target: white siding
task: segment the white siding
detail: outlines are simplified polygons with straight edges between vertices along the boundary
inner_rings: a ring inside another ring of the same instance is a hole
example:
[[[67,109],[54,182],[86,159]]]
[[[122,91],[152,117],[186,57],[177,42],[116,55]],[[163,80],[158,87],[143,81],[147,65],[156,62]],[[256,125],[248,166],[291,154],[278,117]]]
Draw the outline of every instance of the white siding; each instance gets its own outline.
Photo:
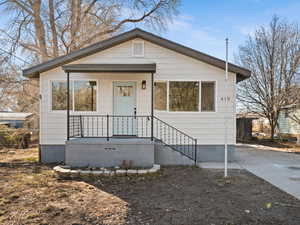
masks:
[[[288,117],[285,117],[285,113],[284,111],[280,113],[278,122],[279,126],[279,131],[280,133],[289,134],[300,134],[300,124],[299,124],[294,120]],[[296,109],[288,114],[291,116],[294,115],[299,118],[300,118],[300,109]]]
[[[132,57],[132,40],[101,52],[81,59],[73,63],[157,63],[157,71],[155,75],[155,80],[188,81],[216,81],[216,112],[167,112],[155,111],[156,116],[192,136],[197,138],[199,144],[224,144],[225,118],[228,117],[228,140],[229,144],[235,144],[235,87],[236,75],[229,72],[229,80],[225,85],[225,71],[194,59],[145,41],[145,48],[144,57]],[[137,81],[137,113],[141,115],[146,114],[150,114],[151,101],[150,74],[97,74],[93,73],[87,74],[75,74],[71,74],[71,79],[96,79],[98,83],[97,110],[96,114],[112,114],[112,82],[115,80],[130,80]],[[50,99],[50,80],[66,79],[66,75],[60,67],[41,74],[41,92],[42,96],[41,113],[41,144],[63,144],[66,138],[66,112],[51,112]],[[141,90],[141,80],[147,80],[147,90]],[[221,99],[227,96],[231,97],[228,105]]]

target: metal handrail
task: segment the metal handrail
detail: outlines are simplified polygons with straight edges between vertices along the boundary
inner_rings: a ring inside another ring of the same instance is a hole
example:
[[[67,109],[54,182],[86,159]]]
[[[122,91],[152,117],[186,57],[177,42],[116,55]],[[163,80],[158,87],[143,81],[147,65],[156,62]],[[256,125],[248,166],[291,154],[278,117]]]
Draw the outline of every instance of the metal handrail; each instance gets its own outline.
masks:
[[[154,116],[152,117],[148,115],[136,115],[132,116],[122,115],[70,115],[69,128],[68,132],[70,138],[78,138],[105,137],[109,141],[112,136],[131,136],[143,138],[150,138],[167,146],[193,160],[197,163],[197,140],[184,132],[162,120]]]
[[[163,121],[160,119],[154,116],[153,118],[154,118],[159,121],[172,128],[173,129],[177,130],[177,131],[186,136],[190,138],[194,139],[194,138],[187,134],[182,131],[181,131],[173,126],[169,124],[164,121]]]

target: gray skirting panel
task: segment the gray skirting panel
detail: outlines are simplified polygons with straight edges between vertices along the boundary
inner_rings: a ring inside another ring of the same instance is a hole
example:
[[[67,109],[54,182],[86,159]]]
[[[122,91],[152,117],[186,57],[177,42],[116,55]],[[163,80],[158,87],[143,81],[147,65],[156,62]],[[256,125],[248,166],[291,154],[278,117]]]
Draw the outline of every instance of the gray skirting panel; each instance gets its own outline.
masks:
[[[223,162],[224,160],[224,145],[198,145],[197,148],[197,161],[200,162]],[[44,163],[58,163],[65,162],[65,145],[41,145],[41,162]],[[230,162],[235,161],[235,146],[233,145],[228,145],[228,159]]]
[[[225,153],[224,150],[224,145],[198,145],[197,148],[197,161],[200,162],[223,162]],[[230,162],[235,161],[235,145],[228,145],[228,161]]]
[[[42,145],[40,146],[41,156],[41,162],[44,163],[60,163],[65,161],[65,145]]]

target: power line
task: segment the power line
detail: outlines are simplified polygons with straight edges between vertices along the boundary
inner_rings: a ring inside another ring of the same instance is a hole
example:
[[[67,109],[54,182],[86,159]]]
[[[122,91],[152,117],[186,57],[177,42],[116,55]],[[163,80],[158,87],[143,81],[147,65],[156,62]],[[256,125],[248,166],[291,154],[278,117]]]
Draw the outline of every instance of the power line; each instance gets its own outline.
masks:
[[[28,64],[32,64],[19,57],[12,53],[5,50],[1,48],[0,49],[1,51],[6,53],[10,55],[23,62]]]

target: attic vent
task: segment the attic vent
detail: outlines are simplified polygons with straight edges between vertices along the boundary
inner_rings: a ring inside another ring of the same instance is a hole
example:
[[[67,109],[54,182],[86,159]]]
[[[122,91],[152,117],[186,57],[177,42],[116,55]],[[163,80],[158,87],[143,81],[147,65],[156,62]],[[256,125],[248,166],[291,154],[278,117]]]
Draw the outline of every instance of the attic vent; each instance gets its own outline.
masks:
[[[144,55],[144,42],[142,41],[133,41],[132,44],[132,55],[135,57],[143,57]]]

